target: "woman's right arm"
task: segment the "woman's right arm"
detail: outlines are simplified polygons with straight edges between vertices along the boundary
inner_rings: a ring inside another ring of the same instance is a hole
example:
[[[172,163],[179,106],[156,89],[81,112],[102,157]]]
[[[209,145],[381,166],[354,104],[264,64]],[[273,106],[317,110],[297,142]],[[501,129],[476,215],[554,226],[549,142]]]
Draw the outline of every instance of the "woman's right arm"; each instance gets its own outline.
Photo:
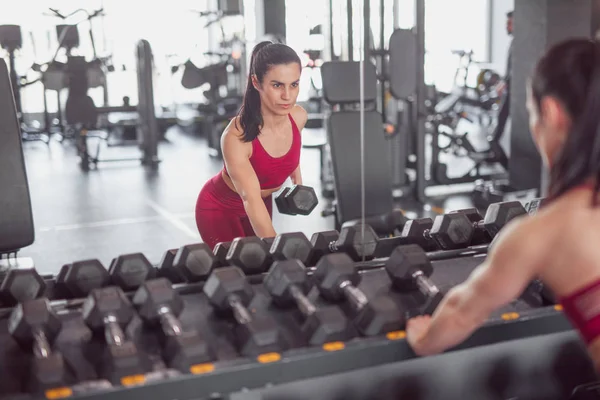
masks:
[[[276,235],[271,219],[261,194],[260,184],[255,172],[249,160],[248,143],[241,142],[241,132],[236,128],[234,123],[231,123],[221,138],[222,153],[228,174],[243,202],[244,207],[256,235],[261,238],[268,237],[275,237]]]

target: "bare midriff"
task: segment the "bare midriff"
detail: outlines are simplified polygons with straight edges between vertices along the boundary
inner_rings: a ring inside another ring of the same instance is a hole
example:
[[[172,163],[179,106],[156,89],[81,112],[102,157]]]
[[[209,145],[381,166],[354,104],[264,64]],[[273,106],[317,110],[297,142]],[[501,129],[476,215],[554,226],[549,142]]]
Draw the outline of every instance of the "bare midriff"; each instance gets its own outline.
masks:
[[[232,191],[237,193],[237,191],[231,179],[225,171],[222,171],[221,174],[223,179],[226,184]],[[281,186],[280,187],[261,190],[261,197],[264,198],[268,197],[279,190]]]

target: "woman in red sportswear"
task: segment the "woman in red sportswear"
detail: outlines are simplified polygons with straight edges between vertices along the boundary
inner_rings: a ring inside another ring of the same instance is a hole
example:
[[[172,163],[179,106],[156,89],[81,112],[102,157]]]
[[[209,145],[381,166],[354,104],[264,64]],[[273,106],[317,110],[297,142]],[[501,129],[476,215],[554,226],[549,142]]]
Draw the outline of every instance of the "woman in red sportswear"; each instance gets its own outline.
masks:
[[[299,165],[301,145],[301,132],[307,120],[307,112],[295,103],[298,95],[301,70],[301,61],[295,51],[286,45],[261,41],[253,50],[244,101],[239,113],[229,124],[222,135],[221,143],[225,167],[204,185],[198,197],[196,207],[196,223],[203,241],[212,247],[219,242],[230,241],[237,237],[251,236],[272,237],[276,235],[272,222],[272,193],[278,191],[289,176],[293,184],[302,184],[302,177]]]
[[[563,308],[565,315],[579,332],[599,370],[600,367],[600,210],[597,206],[600,184],[600,43],[587,39],[571,39],[553,46],[539,61],[529,85],[527,105],[532,136],[550,173],[549,200],[534,217],[525,216],[512,222],[500,233],[486,259],[465,282],[451,289],[433,315],[413,318],[407,322],[407,340],[417,354],[424,355],[439,353],[464,341],[488,318],[491,312],[507,304],[520,295],[532,279],[538,277],[553,291]]]

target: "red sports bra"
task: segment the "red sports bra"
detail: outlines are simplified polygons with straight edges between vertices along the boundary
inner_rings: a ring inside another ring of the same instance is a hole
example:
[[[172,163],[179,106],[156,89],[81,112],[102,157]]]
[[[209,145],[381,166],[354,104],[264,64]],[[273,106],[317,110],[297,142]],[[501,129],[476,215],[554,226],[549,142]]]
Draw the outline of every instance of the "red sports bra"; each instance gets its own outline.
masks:
[[[564,314],[579,332],[586,344],[593,342],[600,334],[600,280],[597,280],[570,294],[570,295],[560,298],[559,301],[563,308]]]
[[[252,154],[249,160],[254,169],[260,184],[261,190],[273,189],[281,186],[285,181],[299,165],[301,149],[301,134],[295,122],[290,114],[288,114],[292,127],[293,140],[290,148],[287,153],[280,157],[272,157],[263,147],[258,137],[252,141]],[[225,172],[228,174],[226,166],[224,166]]]

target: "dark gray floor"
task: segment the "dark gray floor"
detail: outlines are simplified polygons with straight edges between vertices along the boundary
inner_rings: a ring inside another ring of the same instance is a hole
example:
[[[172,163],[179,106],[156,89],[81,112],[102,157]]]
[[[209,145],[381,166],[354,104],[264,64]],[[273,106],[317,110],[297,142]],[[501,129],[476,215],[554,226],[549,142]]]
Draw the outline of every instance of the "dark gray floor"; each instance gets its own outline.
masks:
[[[85,173],[80,170],[76,153],[72,143],[52,141],[49,146],[41,142],[25,142],[24,149],[33,207],[36,239],[34,244],[19,252],[19,257],[32,257],[40,273],[54,274],[66,263],[95,257],[107,266],[112,258],[120,254],[143,252],[152,263],[158,263],[163,253],[168,249],[200,241],[194,218],[194,209],[197,196],[203,184],[220,170],[222,162],[209,156],[205,138],[183,132],[175,126],[168,131],[167,142],[160,145],[159,152],[162,162],[157,172],[153,173],[134,162],[104,163],[96,170]],[[320,198],[320,206],[309,216],[287,216],[274,213],[274,224],[277,232],[302,231],[309,237],[313,232],[335,228],[333,217],[324,218],[319,214],[328,202]],[[301,162],[304,183],[313,187],[320,195],[320,170],[318,149],[303,149]],[[140,153],[135,146],[103,148],[101,155],[106,158],[136,156]],[[470,205],[468,196],[452,196],[434,204],[447,209],[463,208]],[[399,205],[407,210],[427,214],[421,205],[407,203]],[[303,134],[308,140],[321,132],[306,130]],[[442,211],[434,207],[435,212]]]

